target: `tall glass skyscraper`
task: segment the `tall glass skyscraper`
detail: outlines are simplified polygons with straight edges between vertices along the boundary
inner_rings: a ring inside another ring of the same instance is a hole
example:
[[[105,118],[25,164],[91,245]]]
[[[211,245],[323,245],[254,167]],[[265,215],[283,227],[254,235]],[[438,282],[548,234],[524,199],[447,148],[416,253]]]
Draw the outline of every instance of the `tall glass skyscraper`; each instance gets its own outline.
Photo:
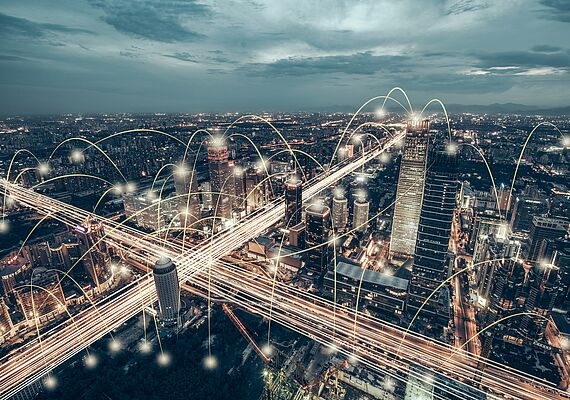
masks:
[[[170,326],[177,325],[179,320],[180,300],[180,289],[176,267],[169,257],[161,257],[153,267],[153,274],[159,305],[159,318],[162,324],[166,326]]]
[[[231,218],[231,200],[226,194],[234,193],[235,189],[231,187],[233,182],[230,182],[230,176],[231,172],[228,159],[229,155],[227,145],[220,143],[211,143],[208,147],[208,164],[212,196],[212,205],[215,216],[222,218],[223,220],[227,220]]]
[[[412,279],[408,296],[408,306],[413,314],[417,310],[437,286],[448,277],[449,263],[449,255],[448,251],[453,215],[456,201],[457,181],[457,155],[448,154],[447,152],[437,151],[432,154],[429,167],[426,176],[425,187],[421,209],[417,239],[412,270]],[[440,316],[443,322],[447,323],[449,310],[448,303],[441,293],[432,296],[430,301],[424,307],[424,311]]]
[[[294,176],[285,182],[285,199],[286,205],[285,222],[290,228],[300,223],[302,218],[302,181]]]
[[[201,217],[200,202],[198,192],[198,182],[196,174],[192,168],[194,163],[192,160],[191,162],[178,168],[174,172],[174,182],[176,194],[178,197],[176,202],[180,212],[185,212],[186,218],[186,226],[193,226]],[[182,216],[180,219],[185,220]],[[195,225],[194,228],[198,228]]]
[[[394,212],[390,246],[390,254],[399,257],[410,257],[414,254],[424,187],[429,137],[429,120],[408,123],[403,153],[401,161]]]
[[[320,274],[325,272],[328,262],[328,246],[323,244],[329,239],[330,227],[330,208],[319,204],[312,204],[306,208],[306,236],[305,241],[307,252],[307,257],[306,264],[307,268]]]
[[[333,197],[332,204],[332,211],[333,229],[337,230],[346,228],[348,221],[348,200],[340,190],[338,194],[337,192]]]

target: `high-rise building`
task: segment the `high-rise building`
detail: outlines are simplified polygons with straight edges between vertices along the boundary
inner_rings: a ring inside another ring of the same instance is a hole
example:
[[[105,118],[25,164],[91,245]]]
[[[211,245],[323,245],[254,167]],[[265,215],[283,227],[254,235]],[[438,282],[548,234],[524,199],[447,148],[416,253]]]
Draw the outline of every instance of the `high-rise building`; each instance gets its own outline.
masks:
[[[231,188],[232,183],[230,179],[232,171],[230,170],[228,156],[228,149],[225,144],[217,142],[213,142],[208,145],[208,164],[212,196],[212,207],[214,216],[222,218],[222,220],[229,220],[232,214],[231,201],[229,196],[235,189]]]
[[[496,272],[503,262],[502,260],[511,258],[520,259],[521,244],[518,240],[514,240],[508,237],[503,239],[497,238],[492,234],[484,239],[479,247],[481,254],[478,255],[477,260],[473,263],[478,264],[476,269],[477,273],[477,290],[478,300],[481,305],[485,306],[489,304],[492,287],[495,280]]]
[[[66,309],[65,297],[61,285],[60,280],[56,272],[48,270],[42,266],[33,270],[29,281],[15,289],[15,296],[18,303],[26,320],[30,320],[48,318],[63,313]],[[29,285],[30,281],[33,285],[30,289]]]
[[[369,212],[370,204],[366,199],[362,198],[358,198],[354,201],[353,222],[353,228],[358,232],[365,232],[368,226]]]
[[[0,344],[3,342],[2,337],[7,333],[13,328],[13,323],[9,313],[8,307],[7,307],[3,298],[0,298]]]
[[[269,197],[269,183],[266,179],[264,182],[265,174],[263,170],[256,168],[248,168],[245,173],[246,203],[247,209],[251,212],[265,205]]]
[[[179,166],[174,172],[174,182],[176,195],[179,196],[176,202],[178,205],[178,211],[184,213],[182,217],[179,217],[181,221],[185,221],[186,226],[197,228],[194,224],[201,219],[200,201],[198,191],[198,181],[195,171],[188,166],[195,164],[192,162],[187,165]]]
[[[348,219],[348,200],[340,190],[339,193],[335,193],[333,197],[332,204],[332,216],[333,228],[336,230],[341,230],[347,227]]]
[[[302,182],[299,178],[292,176],[285,184],[285,198],[286,206],[285,221],[286,225],[291,227],[297,225],[301,222],[302,218]]]
[[[307,207],[305,217],[306,218],[305,247],[307,250],[307,256],[306,267],[311,270],[320,274],[325,273],[328,262],[328,246],[324,243],[328,242],[330,230],[330,211],[329,207],[318,204],[313,204]]]
[[[110,264],[110,256],[106,241],[101,239],[105,236],[104,228],[100,222],[90,217],[85,221],[76,227],[74,231],[77,235],[82,253],[85,254],[83,261],[86,270],[96,287],[99,287],[111,277]]]
[[[545,253],[545,257],[549,264],[554,265],[559,268],[560,284],[560,292],[556,300],[556,305],[561,307],[570,302],[570,237],[560,238],[551,240],[547,240],[547,244]]]
[[[177,325],[179,321],[180,299],[180,288],[176,266],[169,257],[161,257],[153,267],[153,275],[158,299],[159,309],[159,319],[164,326],[173,326]]]
[[[430,164],[425,181],[425,188],[420,216],[418,233],[412,270],[412,277],[408,299],[409,310],[414,313],[428,297],[448,276],[450,260],[448,250],[453,216],[456,202],[457,180],[457,156],[441,151],[432,153]],[[445,290],[432,298],[424,307],[424,311],[440,317],[442,323],[447,324],[449,311],[448,300],[449,291]]]
[[[401,257],[411,257],[414,253],[424,189],[424,185],[429,139],[429,120],[418,122],[412,122],[408,123],[403,153],[401,160],[394,211],[392,231],[390,246],[390,254]]]
[[[543,241],[550,239],[556,239],[565,236],[568,232],[568,220],[557,218],[552,218],[537,216],[533,217],[529,237],[530,235],[530,244],[528,256],[528,260],[532,262],[540,262],[544,255],[544,245]]]
[[[161,213],[158,212],[158,207],[160,203],[158,198],[150,193],[145,194],[138,192],[129,192],[122,194],[123,203],[126,217],[128,218],[129,222],[133,223],[140,227],[152,230],[156,230],[165,225],[165,215],[168,213],[166,209],[172,206],[171,202],[163,202],[161,206]]]
[[[539,319],[527,314],[523,316],[522,320],[519,327],[521,334],[528,338],[541,338],[544,334],[549,319],[556,300],[556,297],[559,291],[560,282],[559,275],[559,268],[553,265],[549,264],[545,266],[535,265],[529,272],[527,280],[528,288],[528,293],[525,301],[524,310],[529,313],[537,314],[543,317]]]
[[[305,225],[304,221],[296,225],[289,228],[289,244],[296,247],[303,248],[305,243],[304,236],[305,238]]]
[[[518,197],[514,200],[513,215],[511,221],[511,231],[517,231],[530,232],[533,217],[542,215],[546,213],[548,209],[548,205],[546,201],[529,197]]]

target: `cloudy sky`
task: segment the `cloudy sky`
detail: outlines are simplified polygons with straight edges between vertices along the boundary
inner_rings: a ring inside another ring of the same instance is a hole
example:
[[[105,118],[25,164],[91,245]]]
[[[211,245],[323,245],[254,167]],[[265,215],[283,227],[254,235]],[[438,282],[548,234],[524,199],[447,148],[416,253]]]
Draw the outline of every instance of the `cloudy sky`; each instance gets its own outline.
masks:
[[[364,0],[360,1],[314,0],[146,0],[130,1],[108,0],[4,0],[0,6],[0,114],[69,112],[178,111],[189,112],[303,110],[347,105],[356,107],[371,96],[384,94],[393,86],[403,86],[417,106],[435,96],[448,103],[467,104],[486,104],[511,102],[548,107],[570,105],[570,0]]]

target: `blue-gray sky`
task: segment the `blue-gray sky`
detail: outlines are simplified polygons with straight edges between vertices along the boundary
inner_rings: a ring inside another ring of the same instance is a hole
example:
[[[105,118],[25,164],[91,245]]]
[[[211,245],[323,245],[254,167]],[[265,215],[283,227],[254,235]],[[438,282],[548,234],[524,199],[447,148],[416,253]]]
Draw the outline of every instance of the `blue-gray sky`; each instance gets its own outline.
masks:
[[[301,110],[360,104],[369,97],[385,93],[393,86],[403,86],[417,105],[435,96],[448,103],[483,104],[512,102],[548,107],[570,105],[570,0],[366,0],[356,1],[330,0],[311,1],[303,0],[147,0],[129,1],[107,0],[14,0],[0,4],[0,113],[105,112],[183,111],[190,112]]]

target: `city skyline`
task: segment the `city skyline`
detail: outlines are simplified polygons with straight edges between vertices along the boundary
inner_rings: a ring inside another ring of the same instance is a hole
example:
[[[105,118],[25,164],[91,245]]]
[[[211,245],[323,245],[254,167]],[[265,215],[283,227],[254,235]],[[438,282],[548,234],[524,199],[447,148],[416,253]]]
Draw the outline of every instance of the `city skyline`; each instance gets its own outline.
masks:
[[[0,10],[0,400],[175,400],[570,400],[570,46],[570,2],[563,0],[324,0],[317,2],[262,0],[53,0],[7,1]]]

